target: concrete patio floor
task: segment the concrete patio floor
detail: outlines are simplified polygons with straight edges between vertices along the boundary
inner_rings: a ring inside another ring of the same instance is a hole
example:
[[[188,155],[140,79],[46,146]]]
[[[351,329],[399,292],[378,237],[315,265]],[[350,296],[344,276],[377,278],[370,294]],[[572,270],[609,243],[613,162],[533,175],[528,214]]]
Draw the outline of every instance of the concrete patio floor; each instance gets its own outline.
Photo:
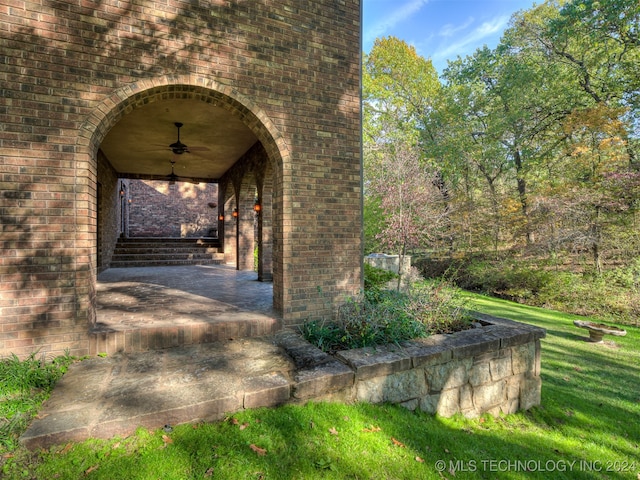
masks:
[[[257,281],[257,273],[250,271],[239,271],[228,265],[145,267],[107,269],[98,275],[97,292],[96,324],[92,330],[91,354],[126,352],[131,353],[187,345],[272,334],[281,329],[281,320],[273,308],[273,283]]]

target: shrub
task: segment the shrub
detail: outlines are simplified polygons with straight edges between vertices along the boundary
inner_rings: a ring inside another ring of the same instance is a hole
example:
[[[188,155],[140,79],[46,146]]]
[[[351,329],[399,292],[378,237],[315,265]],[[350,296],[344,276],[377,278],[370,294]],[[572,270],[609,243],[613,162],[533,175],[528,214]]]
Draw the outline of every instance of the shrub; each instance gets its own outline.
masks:
[[[339,307],[335,318],[332,322],[309,321],[302,326],[301,332],[308,341],[327,352],[392,343],[396,344],[409,339],[423,337],[437,333],[448,333],[466,328],[471,324],[456,289],[444,283],[417,282],[406,292],[376,288],[366,291],[361,300],[351,299]]]

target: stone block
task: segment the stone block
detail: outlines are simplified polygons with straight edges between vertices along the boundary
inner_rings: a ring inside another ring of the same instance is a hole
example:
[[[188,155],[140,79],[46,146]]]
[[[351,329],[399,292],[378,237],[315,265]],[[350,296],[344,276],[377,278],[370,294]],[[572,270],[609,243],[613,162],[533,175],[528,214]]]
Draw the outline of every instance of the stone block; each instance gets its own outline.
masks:
[[[472,386],[476,386],[488,383],[491,381],[491,373],[489,363],[484,363],[482,364],[477,364],[473,365],[469,372],[469,382]]]
[[[527,410],[534,406],[540,405],[541,399],[541,377],[533,377],[531,378],[523,378],[520,384],[520,396],[519,407],[523,410]]]
[[[401,403],[423,396],[427,393],[427,387],[423,371],[419,369],[415,369],[384,376],[358,381],[356,388],[356,397],[358,401],[364,401],[372,403],[380,403],[384,402]]]
[[[473,397],[473,402],[476,407],[486,411],[492,407],[502,404],[506,399],[506,380],[502,380],[497,382],[478,386],[474,388]]]
[[[460,387],[459,396],[459,403],[461,411],[467,411],[474,408],[473,399],[473,387],[467,384]]]
[[[280,373],[271,373],[267,374],[243,379],[244,393],[243,408],[269,407],[278,405],[287,402],[291,395],[291,389],[290,382]]]
[[[472,358],[466,358],[464,359],[450,362],[442,364],[431,366],[424,369],[426,379],[428,383],[430,392],[433,393],[441,391],[445,389],[458,387],[463,385],[468,382],[468,374],[472,364]]]
[[[512,367],[514,375],[530,372],[533,374],[535,369],[536,349],[535,342],[522,345],[518,345],[511,348],[512,354]]]
[[[383,347],[355,349],[339,352],[335,355],[356,371],[356,379],[361,380],[387,375],[391,375],[397,372],[405,371],[410,369],[412,364],[411,357],[405,353],[402,349],[394,346],[381,346]]]
[[[441,394],[437,393],[438,394],[429,394],[424,396],[419,399],[419,407],[421,411],[431,414],[435,414],[438,410],[438,406]]]
[[[520,392],[520,382],[526,377],[523,375],[516,375],[518,376],[513,376],[507,379],[507,398],[510,399],[519,398]]]
[[[499,350],[501,340],[485,333],[484,329],[471,329],[465,331],[459,332],[451,336],[449,341],[449,345],[452,349],[452,359],[461,359],[469,357],[473,357],[491,351]]]
[[[415,368],[429,366],[447,362],[452,358],[452,352],[448,342],[449,335],[438,334],[425,338],[416,339],[402,343],[405,353],[412,358],[412,366]]]
[[[500,407],[501,413],[506,414],[510,414],[518,412],[519,402],[518,398],[510,398],[505,401]]]
[[[334,391],[340,390],[353,387],[355,374],[349,367],[334,359],[332,362],[327,363],[311,368],[304,369],[297,371],[294,377],[293,392],[294,397],[300,399],[315,397]]]
[[[401,406],[409,410],[414,411],[419,407],[419,399],[413,399],[406,402],[404,402],[400,403]]]
[[[441,392],[437,408],[437,414],[444,417],[450,417],[459,412],[460,410],[460,392],[458,388],[452,388]]]
[[[495,381],[506,378],[512,375],[512,363],[510,357],[503,357],[496,359],[492,360],[489,362],[492,380]]]

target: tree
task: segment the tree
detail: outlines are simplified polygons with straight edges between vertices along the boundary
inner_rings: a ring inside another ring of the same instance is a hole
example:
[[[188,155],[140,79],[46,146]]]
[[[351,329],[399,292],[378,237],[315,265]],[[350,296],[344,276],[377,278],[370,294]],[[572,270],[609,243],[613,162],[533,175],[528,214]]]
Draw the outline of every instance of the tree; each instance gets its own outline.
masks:
[[[400,288],[403,273],[402,269],[408,250],[418,247],[424,247],[435,235],[444,218],[444,212],[439,206],[441,196],[435,184],[435,174],[421,164],[418,151],[404,144],[387,145],[382,154],[383,160],[372,174],[372,183],[368,186],[375,197],[381,199],[380,207],[384,224],[377,236],[383,245],[399,255],[398,288]]]
[[[370,240],[376,237],[375,230],[379,232],[388,227],[385,215],[380,213],[389,208],[385,195],[390,192],[382,188],[381,178],[388,178],[398,159],[406,157],[405,152],[419,152],[415,149],[419,142],[420,134],[425,116],[433,110],[440,88],[439,80],[431,62],[418,55],[413,47],[394,37],[376,40],[370,53],[365,56],[363,77],[364,137],[364,158],[365,218],[375,219],[376,223],[368,225],[366,239]],[[424,182],[434,182],[433,178],[420,178]],[[374,245],[379,245],[380,235]],[[369,243],[367,249],[374,247]]]

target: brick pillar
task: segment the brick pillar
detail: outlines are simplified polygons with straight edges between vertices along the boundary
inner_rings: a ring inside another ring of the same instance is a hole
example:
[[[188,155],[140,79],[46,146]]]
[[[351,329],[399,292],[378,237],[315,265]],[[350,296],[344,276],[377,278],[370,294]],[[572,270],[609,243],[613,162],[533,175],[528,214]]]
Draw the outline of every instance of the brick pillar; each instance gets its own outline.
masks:
[[[273,192],[273,180],[271,168],[267,168],[266,174],[258,186],[258,198],[261,209],[257,219],[257,231],[258,257],[258,281],[273,281],[272,263],[273,251],[273,230],[272,226],[273,220],[272,214]]]
[[[253,175],[245,174],[243,177],[242,185],[239,192],[238,211],[238,233],[237,270],[254,270],[255,223],[255,214],[254,209],[256,190],[255,183]]]
[[[236,241],[237,221],[233,216],[233,212],[236,208],[235,195],[233,195],[225,201],[224,206],[225,217],[223,222],[224,224],[223,228],[224,236],[224,262],[230,264],[236,262],[236,257],[237,245]]]

